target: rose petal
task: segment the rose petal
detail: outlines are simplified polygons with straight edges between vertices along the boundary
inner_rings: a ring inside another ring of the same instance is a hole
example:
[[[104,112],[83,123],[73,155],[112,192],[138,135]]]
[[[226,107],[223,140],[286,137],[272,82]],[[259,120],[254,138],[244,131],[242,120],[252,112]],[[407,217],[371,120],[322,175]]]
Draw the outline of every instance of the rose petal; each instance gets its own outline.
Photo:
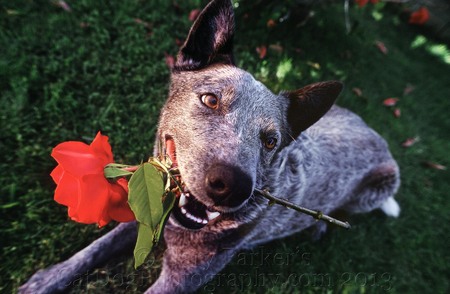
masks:
[[[110,218],[120,222],[128,222],[136,219],[128,203],[128,182],[124,178],[120,178],[116,183],[110,184],[110,191],[109,189],[110,197],[110,201],[107,210]]]
[[[112,219],[113,220],[120,222],[129,222],[135,220],[135,216],[130,207],[128,203],[129,202],[124,202],[114,205],[109,205],[107,213],[108,213],[108,217]]]
[[[80,222],[78,216],[77,212],[77,208],[75,207],[68,207],[68,216],[74,221],[82,223],[84,222]]]
[[[406,148],[410,147],[419,141],[419,138],[417,137],[413,137],[415,138],[409,138],[404,141],[401,145],[401,146]]]
[[[125,193],[127,197],[127,201],[128,199],[128,191],[129,193],[128,186],[128,182],[125,178],[121,178],[116,181],[117,186],[118,185],[120,185],[125,192]]]
[[[383,101],[383,105],[386,106],[395,106],[399,100],[398,98],[388,98],[384,100]]]
[[[113,162],[113,157],[112,150],[111,146],[108,141],[109,140],[108,136],[102,135],[99,131],[96,136],[90,145],[90,149],[95,155],[98,159],[102,160],[103,164],[103,166],[109,163]]]
[[[55,168],[54,168],[50,175],[55,183],[58,184],[59,184],[64,173],[64,172],[63,168],[59,165]]]
[[[102,217],[104,218],[100,218],[97,223],[99,227],[99,228],[103,227],[108,224],[111,220],[109,217]]]
[[[446,166],[442,165],[438,163],[427,161],[423,162],[423,164],[427,167],[434,169],[441,170],[446,170]]]
[[[362,90],[359,88],[356,87],[352,89],[353,92],[356,96],[361,97],[362,95]]]
[[[386,55],[388,52],[388,50],[384,43],[380,41],[376,41],[375,44],[379,50],[381,52]]]
[[[77,142],[69,141],[70,142],[65,142],[58,145],[53,149],[51,155],[59,164],[64,171],[76,176],[80,177],[86,174],[93,174],[102,172],[105,164],[103,160],[99,160],[91,151],[90,146],[81,142]]]
[[[102,173],[100,174],[82,176],[80,184],[81,190],[77,211],[78,217],[78,222],[87,223],[99,223],[100,226],[104,225],[104,221],[110,221],[104,219],[104,212],[107,207],[109,200],[109,184]]]
[[[80,196],[80,184],[78,179],[70,174],[64,173],[61,178],[55,190],[54,196],[54,200],[59,203],[73,209],[74,208],[76,209],[78,205],[78,200]]]
[[[193,9],[189,14],[189,20],[192,22],[194,22],[197,18],[199,15],[201,11],[200,9]]]
[[[117,183],[109,183],[109,188],[108,186],[109,192],[109,204],[112,206],[118,206],[122,204],[123,203],[127,202],[128,198],[128,189],[124,189],[124,188],[121,184]]]
[[[263,46],[260,46],[256,48],[256,52],[259,54],[259,58],[263,60],[267,53],[267,47],[265,45],[261,45]]]
[[[110,218],[116,221],[121,222],[129,222],[135,220],[135,216],[131,209],[130,210],[129,203],[125,202],[121,204],[116,206],[110,206],[108,212]]]

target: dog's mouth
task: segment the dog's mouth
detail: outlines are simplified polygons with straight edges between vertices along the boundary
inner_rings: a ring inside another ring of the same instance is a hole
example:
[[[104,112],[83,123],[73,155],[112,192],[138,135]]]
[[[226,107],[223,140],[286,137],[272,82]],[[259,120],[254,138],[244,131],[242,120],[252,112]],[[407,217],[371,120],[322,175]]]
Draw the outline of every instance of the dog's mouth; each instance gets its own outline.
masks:
[[[183,226],[189,229],[201,229],[209,223],[218,218],[221,214],[220,212],[214,211],[195,199],[195,197],[188,192],[182,192],[176,204],[173,209],[173,214],[178,222]]]
[[[182,184],[182,191],[176,202],[172,211],[173,215],[179,224],[188,229],[197,230],[202,228],[218,218],[221,214],[221,212],[216,211],[197,200],[195,196],[190,192],[181,177],[180,181]],[[170,159],[172,163],[172,167],[176,167],[178,166],[176,154],[176,149],[174,141],[171,136],[166,136],[166,154]]]

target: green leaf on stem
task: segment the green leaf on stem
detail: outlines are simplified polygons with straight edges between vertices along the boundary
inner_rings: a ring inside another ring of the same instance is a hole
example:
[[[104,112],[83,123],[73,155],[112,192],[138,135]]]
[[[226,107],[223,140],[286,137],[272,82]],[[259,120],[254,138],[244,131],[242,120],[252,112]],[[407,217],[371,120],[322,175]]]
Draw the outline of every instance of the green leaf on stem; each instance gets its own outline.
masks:
[[[175,194],[169,191],[166,194],[163,201],[163,214],[162,219],[156,230],[155,235],[154,241],[155,243],[159,242],[160,238],[161,238],[161,234],[164,228],[166,222],[174,205],[176,198]]]
[[[164,193],[164,185],[162,173],[155,168],[151,163],[144,163],[133,174],[129,182],[129,189],[128,202],[138,222],[138,237],[134,252],[135,262],[135,269],[142,264],[154,245],[155,235],[163,220],[163,215],[168,214],[163,208],[162,197]]]
[[[151,251],[154,245],[153,241],[154,233],[154,229],[142,223],[138,223],[138,234],[136,244],[134,250],[135,268],[136,268],[143,264],[146,258]]]
[[[133,172],[122,169],[128,167],[127,165],[124,165],[112,163],[113,164],[108,164],[104,169],[104,174],[105,178],[110,179],[114,179],[129,176],[133,175]]]
[[[128,201],[137,221],[155,229],[162,217],[162,200],[161,198],[164,193],[164,187],[163,178],[160,172],[150,163],[144,163],[138,168],[129,181],[129,195]]]

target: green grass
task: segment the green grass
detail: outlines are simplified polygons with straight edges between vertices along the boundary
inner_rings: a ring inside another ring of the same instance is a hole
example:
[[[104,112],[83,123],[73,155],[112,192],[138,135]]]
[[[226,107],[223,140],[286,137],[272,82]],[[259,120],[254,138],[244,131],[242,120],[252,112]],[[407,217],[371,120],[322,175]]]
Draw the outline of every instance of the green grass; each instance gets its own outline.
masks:
[[[388,141],[402,171],[402,185],[397,198],[402,208],[400,219],[388,219],[379,212],[351,217],[352,230],[332,229],[320,242],[311,242],[308,231],[238,255],[228,267],[203,289],[204,294],[213,290],[218,293],[383,293],[445,293],[449,291],[449,272],[448,238],[449,234],[448,172],[426,168],[422,163],[430,160],[449,167],[450,85],[448,81],[450,53],[446,47],[424,37],[413,27],[406,24],[391,7],[369,6],[363,9],[350,8],[350,16],[354,25],[350,34],[346,34],[342,4],[316,7],[314,17],[301,27],[293,17],[271,29],[266,27],[267,19],[283,16],[292,1],[255,8],[251,1],[239,1],[237,16],[236,56],[239,63],[275,91],[298,88],[308,83],[329,79],[340,79],[347,85],[337,103],[359,114]],[[117,162],[137,163],[151,155],[158,114],[166,96],[169,74],[164,54],[177,54],[176,40],[186,36],[190,23],[187,18],[190,10],[202,6],[198,1],[178,1],[180,8],[174,8],[171,1],[67,1],[73,10],[70,14],[48,1],[24,1],[0,1],[0,128],[0,204],[1,226],[0,292],[11,293],[35,271],[67,258],[110,229],[112,225],[102,229],[69,222],[65,209],[52,200],[54,185],[48,175],[56,163],[48,156],[55,145],[66,140],[90,141],[99,129],[110,137]],[[75,285],[73,293],[128,293],[134,290],[143,291],[156,277],[161,263],[153,258],[135,272],[131,257],[118,258]],[[392,111],[381,104],[388,97],[400,97],[401,118],[394,118]],[[260,60],[254,48],[263,45],[281,45],[282,52],[269,49],[265,60]],[[405,138],[419,136],[421,141],[406,149],[399,145]],[[383,41],[389,50],[387,55],[382,54],[373,43]],[[416,89],[406,96],[403,91],[408,83]],[[360,88],[364,96],[358,97],[352,91],[354,87]],[[147,27],[134,19],[147,21]]]

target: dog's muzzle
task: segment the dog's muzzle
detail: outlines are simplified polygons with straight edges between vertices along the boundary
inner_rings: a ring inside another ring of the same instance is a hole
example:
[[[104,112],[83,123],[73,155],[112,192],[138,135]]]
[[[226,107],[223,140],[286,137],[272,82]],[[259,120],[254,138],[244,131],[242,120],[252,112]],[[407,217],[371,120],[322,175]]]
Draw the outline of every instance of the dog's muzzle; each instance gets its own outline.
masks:
[[[204,189],[205,193],[214,203],[213,207],[208,207],[200,201],[189,190],[187,185],[183,185],[183,190],[177,201],[172,213],[179,224],[188,229],[200,229],[213,221],[220,219],[221,214],[226,212],[235,210],[245,202],[250,196],[253,190],[252,182],[251,178],[238,167],[228,165],[224,163],[217,162],[210,165],[210,168],[205,172],[204,181]],[[170,158],[175,166],[178,164],[176,156],[176,149],[174,141],[169,135],[166,139],[166,153]]]
[[[213,200],[216,206],[237,207],[247,200],[252,191],[252,181],[250,177],[239,168],[220,163],[216,163],[211,165],[211,166],[206,173],[205,178],[204,186],[207,196]]]

